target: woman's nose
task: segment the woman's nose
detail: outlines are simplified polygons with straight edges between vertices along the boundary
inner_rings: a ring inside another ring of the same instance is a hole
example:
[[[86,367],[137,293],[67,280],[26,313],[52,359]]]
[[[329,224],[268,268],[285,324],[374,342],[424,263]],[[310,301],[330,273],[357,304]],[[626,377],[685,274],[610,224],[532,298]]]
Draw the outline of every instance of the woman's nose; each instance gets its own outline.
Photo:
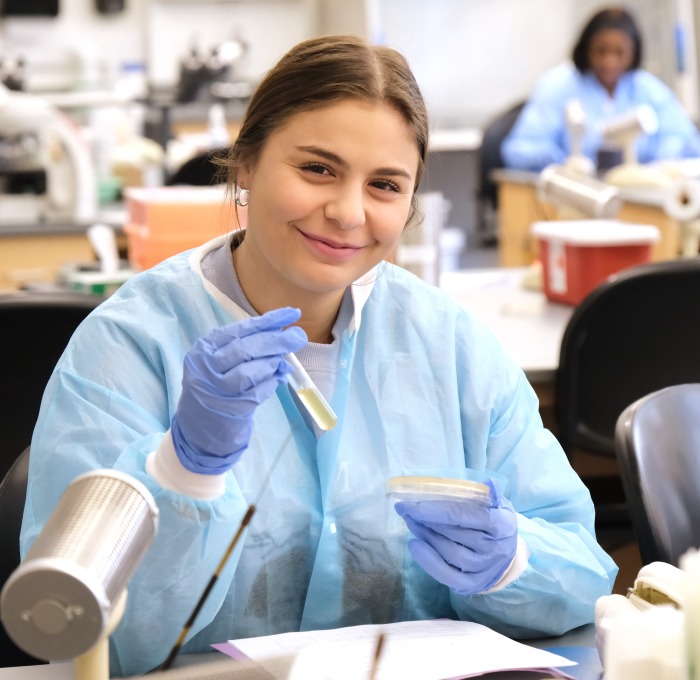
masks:
[[[344,187],[333,194],[327,202],[325,208],[325,216],[329,219],[337,223],[340,228],[345,229],[352,229],[365,223],[365,211],[364,192],[362,188],[358,187]]]

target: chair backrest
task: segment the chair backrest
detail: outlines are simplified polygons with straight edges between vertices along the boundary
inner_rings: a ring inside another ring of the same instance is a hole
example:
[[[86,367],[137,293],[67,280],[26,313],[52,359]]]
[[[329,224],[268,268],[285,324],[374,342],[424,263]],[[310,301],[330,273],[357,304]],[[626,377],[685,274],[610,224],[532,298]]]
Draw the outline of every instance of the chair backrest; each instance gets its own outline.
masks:
[[[185,185],[200,186],[209,186],[226,182],[226,169],[216,163],[215,159],[224,155],[229,147],[226,147],[199,153],[186,161],[167,179],[166,185],[171,186]]]
[[[562,339],[555,391],[555,412],[560,440],[567,454],[576,448],[615,457],[614,433],[617,418],[628,405],[645,395],[668,386],[700,381],[700,314],[697,309],[700,298],[700,257],[645,264],[620,272],[592,291],[579,305],[569,320]]]
[[[636,401],[625,409],[618,419],[615,434],[617,459],[643,564],[661,560],[678,566],[680,556],[691,547],[700,547],[700,504],[698,500],[700,485],[700,384],[694,383],[669,387],[652,393]]]
[[[492,170],[505,167],[501,152],[501,144],[512,128],[526,102],[522,101],[516,104],[489,122],[484,129],[479,154],[479,185],[478,194],[480,199],[489,202],[495,209],[497,206],[497,186],[490,177]]]
[[[11,453],[0,457],[0,480],[15,459],[17,453],[29,445],[44,390],[54,367],[77,326],[104,298],[85,294],[66,292],[21,292],[0,295],[0,431],[3,435],[3,450]]]
[[[0,517],[2,521],[0,529],[0,589],[20,563],[19,538],[27,488],[29,456],[29,448],[26,448],[16,459],[0,482]],[[43,662],[25,653],[12,642],[0,624],[0,667],[11,667],[25,665],[35,665]]]

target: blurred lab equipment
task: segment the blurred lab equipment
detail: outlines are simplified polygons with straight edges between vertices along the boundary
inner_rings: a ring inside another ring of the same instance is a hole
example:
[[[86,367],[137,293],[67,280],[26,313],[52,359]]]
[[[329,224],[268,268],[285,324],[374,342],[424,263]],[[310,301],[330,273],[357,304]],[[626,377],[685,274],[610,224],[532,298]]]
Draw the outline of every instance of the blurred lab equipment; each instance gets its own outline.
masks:
[[[208,51],[194,45],[180,63],[176,100],[181,103],[196,101],[210,101],[236,99],[244,99],[250,96],[253,88],[251,83],[239,77],[236,72],[238,65],[248,51],[248,45],[241,37],[234,37],[216,45]]]
[[[601,151],[610,150],[622,151],[622,164],[612,167],[606,171],[603,178],[607,182],[616,186],[628,186],[637,187],[658,186],[659,182],[664,180],[660,177],[661,173],[656,167],[638,165],[635,146],[636,140],[640,135],[653,135],[659,129],[659,121],[656,113],[649,105],[640,105],[630,112],[617,116],[606,123],[601,130],[603,145]]]
[[[583,152],[583,143],[586,131],[586,115],[580,101],[576,100],[570,100],[565,107],[565,121],[569,139],[569,154],[564,163],[565,167],[589,176],[593,175],[595,171],[595,165]]]
[[[417,194],[418,211],[415,217],[404,231],[397,249],[395,258],[396,264],[410,271],[431,285],[439,285],[440,268],[441,260],[440,253],[442,233],[451,205],[441,192],[431,191]]]
[[[666,213],[679,223],[681,231],[681,255],[685,257],[697,257],[700,252],[700,180],[696,179],[683,178],[672,181],[664,191],[663,207]]]
[[[120,261],[114,229],[106,224],[97,223],[90,226],[86,231],[88,239],[98,259],[98,264],[72,264],[66,265],[58,277],[58,283],[77,292],[103,296],[110,296],[127,280],[137,272],[129,266],[128,261]]]
[[[694,630],[697,603],[692,601],[700,583],[697,570],[697,551],[691,549],[681,557],[681,569],[669,563],[658,561],[644,565],[625,596],[617,594],[601,597],[596,601],[595,612],[596,642],[607,680],[689,680],[698,676],[692,670],[697,667],[697,634]]]
[[[53,661],[74,659],[76,680],[105,680],[109,678],[108,637],[119,622],[125,606],[128,583],[153,541],[158,527],[158,508],[151,494],[143,484],[127,474],[111,470],[94,470],[76,477],[65,490],[49,519],[23,561],[4,585],[0,599],[0,614],[7,633],[17,645],[35,657]]]
[[[602,136],[605,145],[621,148],[623,152],[623,159],[624,163],[633,165],[637,163],[637,158],[634,143],[637,137],[642,134],[652,135],[658,130],[659,124],[657,114],[649,105],[641,105],[629,112],[618,116],[607,122],[602,129]]]
[[[0,61],[0,82],[11,91],[20,91],[24,89],[25,71],[25,60],[19,56],[5,56]]]
[[[204,153],[228,148],[231,142],[231,137],[226,122],[226,116],[223,104],[219,103],[214,103],[209,106],[207,114],[208,125],[206,130],[199,132],[193,132],[182,134],[166,143],[165,160],[165,168],[171,177],[175,176],[182,167],[190,160]],[[225,178],[216,172],[212,178],[224,182]],[[169,179],[167,183],[172,183]]]
[[[103,224],[95,224],[87,229],[87,235],[100,263],[100,271],[106,275],[113,275],[119,270],[119,258],[114,231],[111,227]]]
[[[95,176],[89,150],[75,125],[60,111],[42,98],[27,93],[10,91],[7,87],[0,85],[0,166],[5,184],[0,199],[0,222],[32,222],[48,220],[65,220],[79,223],[90,222],[95,218],[97,206]],[[44,177],[44,183],[37,182],[32,193],[8,193],[13,175],[28,171]]]
[[[583,217],[602,218],[610,218],[616,216],[622,205],[617,188],[609,184],[571,168],[554,164],[544,168],[538,176],[537,185],[538,196],[541,201],[559,206],[560,210],[558,217],[562,219],[570,219]]]

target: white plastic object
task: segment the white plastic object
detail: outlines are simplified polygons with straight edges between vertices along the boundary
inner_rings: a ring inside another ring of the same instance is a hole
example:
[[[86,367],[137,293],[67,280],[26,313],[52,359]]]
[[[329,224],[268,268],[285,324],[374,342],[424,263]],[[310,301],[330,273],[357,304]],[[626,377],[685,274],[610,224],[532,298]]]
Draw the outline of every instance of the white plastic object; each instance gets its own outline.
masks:
[[[638,609],[646,609],[652,606],[669,604],[679,608],[683,607],[684,574],[678,567],[664,562],[653,562],[644,566],[640,570],[632,588],[628,592],[627,597]]]
[[[474,481],[458,479],[424,476],[397,476],[388,479],[386,496],[391,499],[401,501],[450,500],[464,501],[471,500],[486,505],[490,503],[490,489],[486,484]]]
[[[697,219],[700,215],[700,181],[682,178],[672,183],[664,192],[663,199],[663,209],[674,220],[683,222]]]
[[[689,680],[696,680],[700,669],[700,549],[690,548],[680,557],[680,567],[684,575],[683,588],[683,595],[685,619],[685,657],[689,674]]]
[[[607,652],[608,646],[607,637],[611,629],[621,624],[617,620],[626,615],[638,616],[642,613],[660,607],[673,607],[683,610],[685,576],[682,570],[670,564],[656,561],[644,566],[640,570],[632,587],[628,589],[627,596],[615,594],[598,598],[595,605],[596,644],[604,667],[607,668]]]
[[[601,132],[604,140],[608,143],[615,144],[624,144],[641,134],[651,135],[657,131],[659,126],[659,120],[655,111],[651,106],[643,104],[630,111],[619,115],[611,119],[603,125]]]
[[[537,222],[532,225],[531,232],[533,236],[549,240],[555,240],[578,246],[604,246],[637,245],[657,242],[660,238],[659,229],[653,226],[628,223],[616,220],[600,220],[588,220],[554,221]]]
[[[62,145],[69,160],[70,172],[70,180],[66,179],[64,166],[48,169],[48,192],[51,200],[61,207],[70,207],[70,216],[79,223],[93,220],[97,211],[97,183],[90,153],[84,141],[80,138],[77,128],[61,113],[57,112],[55,119],[42,128],[42,133],[45,137],[54,134]],[[67,200],[69,206],[63,206]]]
[[[626,612],[606,621],[607,628],[605,636],[605,680],[685,680],[684,629],[684,617],[681,611],[667,605],[650,608],[644,611]]]
[[[112,275],[116,274],[119,268],[119,257],[115,234],[113,229],[107,225],[103,224],[93,224],[87,230],[87,236],[100,262],[100,270],[103,274]]]

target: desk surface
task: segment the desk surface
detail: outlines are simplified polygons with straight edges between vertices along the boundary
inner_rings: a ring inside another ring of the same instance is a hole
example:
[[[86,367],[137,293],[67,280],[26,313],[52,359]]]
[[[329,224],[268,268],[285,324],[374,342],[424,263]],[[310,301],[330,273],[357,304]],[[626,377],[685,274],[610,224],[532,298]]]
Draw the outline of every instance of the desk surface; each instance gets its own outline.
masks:
[[[483,320],[526,374],[530,383],[552,382],[558,365],[562,337],[569,319],[573,312],[573,307],[548,301],[542,292],[525,289],[521,284],[528,268],[488,268],[442,273],[440,287]]]
[[[663,189],[659,187],[623,187],[618,187],[619,196],[622,200],[631,203],[654,206],[662,206],[664,201],[665,193]],[[527,171],[507,169],[497,169],[491,172],[491,178],[497,182],[507,182],[526,185],[536,185],[539,173]]]
[[[114,228],[117,233],[121,233],[125,224],[128,220],[128,211],[123,202],[109,206],[101,207],[96,214],[95,219],[88,222],[80,223],[74,221],[58,220],[49,220],[42,222],[29,221],[25,222],[13,221],[0,221],[0,239],[8,239],[29,236],[42,236],[60,234],[84,234],[89,226],[98,223],[104,223]]]
[[[0,668],[0,680],[74,680],[73,663],[57,663],[53,664],[10,668]],[[595,629],[593,623],[573,630],[558,638],[545,638],[523,642],[538,648],[551,648],[556,654],[556,647],[577,648],[585,652],[595,647]],[[601,680],[601,672],[596,653],[592,652],[586,656],[593,657],[593,661],[584,667],[566,667],[566,671],[579,680]],[[552,677],[546,673],[541,674],[530,672],[511,672],[490,673],[481,677],[497,680],[542,680]],[[225,656],[217,652],[210,654],[200,654],[180,657],[176,663],[177,667],[223,660]]]

